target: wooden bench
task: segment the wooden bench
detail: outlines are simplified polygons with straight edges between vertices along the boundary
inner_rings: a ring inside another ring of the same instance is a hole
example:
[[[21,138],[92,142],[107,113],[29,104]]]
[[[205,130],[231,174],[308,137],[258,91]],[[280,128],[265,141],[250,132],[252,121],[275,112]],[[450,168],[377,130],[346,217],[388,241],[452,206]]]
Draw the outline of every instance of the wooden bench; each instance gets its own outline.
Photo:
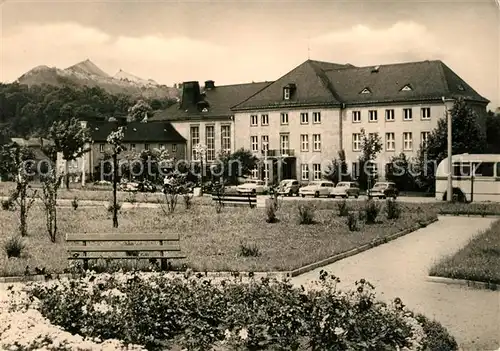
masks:
[[[223,206],[227,204],[235,206],[249,206],[252,208],[256,207],[257,203],[257,194],[224,194],[219,197],[219,195],[213,194],[211,199],[216,202],[220,201]]]
[[[88,261],[92,259],[141,259],[160,260],[161,265],[161,269],[167,269],[168,265],[168,260],[175,259],[182,259],[187,257],[179,253],[181,252],[179,235],[168,235],[161,233],[148,233],[144,234],[140,233],[131,234],[113,233],[96,234],[88,233],[68,233],[65,240],[69,243],[81,242],[83,245],[72,245],[67,248],[69,255],[68,260],[83,260],[84,270],[88,269]],[[133,245],[122,243],[125,242],[147,242],[159,242],[156,244]],[[108,254],[112,252],[125,252],[126,256],[113,256]],[[157,253],[155,255],[143,256],[138,255],[139,252]],[[116,245],[108,245],[88,244],[93,242],[102,244],[117,243]],[[89,253],[100,254],[99,256],[93,255],[88,255]]]

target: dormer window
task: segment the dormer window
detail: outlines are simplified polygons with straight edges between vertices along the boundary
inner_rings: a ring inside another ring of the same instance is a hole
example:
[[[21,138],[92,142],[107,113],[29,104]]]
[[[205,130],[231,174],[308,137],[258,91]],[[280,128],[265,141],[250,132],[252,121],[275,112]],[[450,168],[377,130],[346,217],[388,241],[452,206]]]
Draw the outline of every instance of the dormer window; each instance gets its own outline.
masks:
[[[402,91],[411,91],[413,90],[411,86],[411,85],[408,84],[404,86],[401,90]]]
[[[208,112],[208,109],[207,108],[203,108],[202,111],[203,112]]]
[[[464,91],[465,89],[463,85],[461,83],[460,85],[459,83],[458,88],[460,91]]]
[[[370,88],[365,88],[359,93],[364,94],[369,94],[372,92],[368,89]]]
[[[283,99],[285,100],[289,100],[290,98],[290,88],[286,87],[283,90]]]

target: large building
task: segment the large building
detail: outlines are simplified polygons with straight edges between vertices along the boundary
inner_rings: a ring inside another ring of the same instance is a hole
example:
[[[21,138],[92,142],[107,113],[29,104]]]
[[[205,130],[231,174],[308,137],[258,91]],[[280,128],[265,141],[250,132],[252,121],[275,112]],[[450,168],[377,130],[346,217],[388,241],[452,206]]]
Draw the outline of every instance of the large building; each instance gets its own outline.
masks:
[[[383,175],[384,165],[394,156],[402,152],[411,157],[416,155],[421,143],[425,142],[429,132],[437,126],[437,121],[444,116],[445,108],[442,99],[463,97],[471,108],[478,113],[481,123],[486,115],[486,107],[489,101],[480,95],[441,61],[427,61],[364,67],[308,60],[265,88],[233,107],[235,123],[236,148],[243,147],[251,150],[261,157],[267,157],[276,160],[275,165],[269,169],[271,179],[295,178],[305,182],[321,178],[327,166],[341,149],[345,151],[351,174],[356,176],[359,172],[357,161],[361,154],[361,129],[368,133],[378,133],[383,143],[383,150],[376,161],[379,167],[379,174]]]

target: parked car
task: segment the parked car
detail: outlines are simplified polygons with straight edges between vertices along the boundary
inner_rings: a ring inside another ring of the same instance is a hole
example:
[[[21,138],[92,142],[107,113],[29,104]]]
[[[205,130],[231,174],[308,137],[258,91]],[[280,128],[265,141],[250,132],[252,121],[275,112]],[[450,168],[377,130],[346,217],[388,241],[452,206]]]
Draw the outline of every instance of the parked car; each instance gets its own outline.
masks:
[[[299,195],[300,183],[296,180],[290,179],[286,179],[281,181],[278,187],[278,194],[281,195],[288,196]]]
[[[299,189],[299,193],[303,198],[307,195],[317,197],[324,196],[329,197],[331,192],[331,189],[334,188],[334,183],[330,181],[314,181],[312,182],[311,182],[306,186]]]
[[[355,182],[340,182],[332,189],[331,190],[331,196],[334,198],[338,196],[343,198],[347,198],[351,196],[358,198],[360,193],[359,184]]]
[[[248,180],[243,184],[239,185],[236,189],[238,193],[243,194],[252,194],[261,193],[267,190],[265,184],[265,182],[261,180]]]
[[[399,196],[399,192],[397,188],[396,187],[395,183],[391,182],[376,182],[374,186],[369,190],[368,191],[368,197],[371,198],[377,197],[381,199],[385,199],[389,197],[391,197],[395,199]]]

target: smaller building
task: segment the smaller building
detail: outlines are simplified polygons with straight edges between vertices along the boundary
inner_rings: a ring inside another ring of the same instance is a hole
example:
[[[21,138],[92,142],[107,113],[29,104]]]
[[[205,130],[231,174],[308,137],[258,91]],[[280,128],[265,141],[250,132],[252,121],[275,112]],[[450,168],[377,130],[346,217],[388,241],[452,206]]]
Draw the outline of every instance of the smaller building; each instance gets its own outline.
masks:
[[[180,135],[170,123],[161,121],[153,122],[132,122],[126,123],[123,121],[89,121],[82,123],[89,128],[92,142],[86,147],[90,150],[79,158],[73,161],[69,161],[68,171],[73,181],[84,183],[87,178],[93,181],[101,179],[100,169],[103,162],[108,158],[111,153],[111,147],[107,142],[107,136],[121,126],[125,127],[123,143],[125,150],[122,156],[133,151],[139,153],[144,150],[162,149],[168,152],[169,156],[176,160],[184,160],[186,155],[186,139]],[[64,173],[65,163],[60,152],[57,158],[58,170]],[[83,173],[85,178],[81,178]]]

